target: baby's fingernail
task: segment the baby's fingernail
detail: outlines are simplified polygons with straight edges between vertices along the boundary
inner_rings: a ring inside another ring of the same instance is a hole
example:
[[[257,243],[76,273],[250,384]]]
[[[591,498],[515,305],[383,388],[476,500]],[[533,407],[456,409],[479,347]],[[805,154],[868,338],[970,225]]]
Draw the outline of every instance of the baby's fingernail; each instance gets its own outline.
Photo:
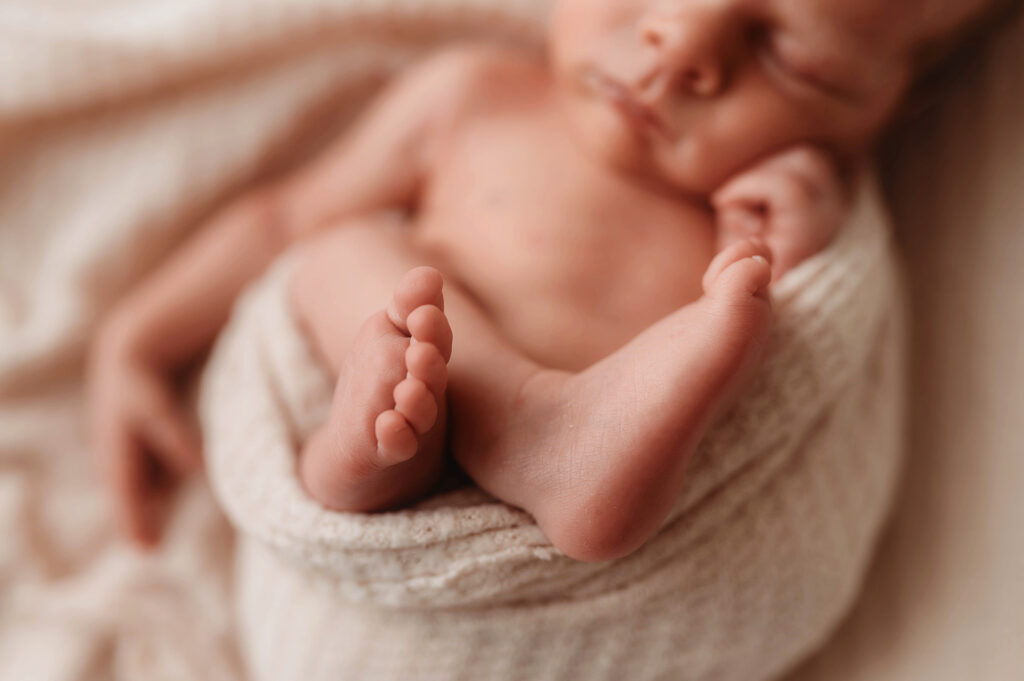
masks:
[[[770,250],[768,245],[766,241],[760,236],[751,236],[747,238],[748,242],[754,246],[757,250],[764,251],[766,255]]]
[[[764,264],[768,264],[767,260],[764,256],[760,255],[753,255],[752,259],[760,263]]]

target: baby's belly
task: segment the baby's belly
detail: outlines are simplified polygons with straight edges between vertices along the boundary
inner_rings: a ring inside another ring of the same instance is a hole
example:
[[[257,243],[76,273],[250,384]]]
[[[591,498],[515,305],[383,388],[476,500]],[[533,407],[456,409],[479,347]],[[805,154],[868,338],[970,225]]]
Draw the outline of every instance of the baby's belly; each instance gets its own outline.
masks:
[[[690,221],[612,229],[606,225],[578,228],[533,222],[528,226],[474,221],[472,227],[460,228],[462,221],[438,215],[422,217],[413,232],[418,243],[432,254],[445,274],[472,294],[507,338],[539,363],[553,367],[574,370],[585,368],[622,346],[657,320],[700,297],[702,276],[713,255],[713,234],[704,214],[695,211]]]

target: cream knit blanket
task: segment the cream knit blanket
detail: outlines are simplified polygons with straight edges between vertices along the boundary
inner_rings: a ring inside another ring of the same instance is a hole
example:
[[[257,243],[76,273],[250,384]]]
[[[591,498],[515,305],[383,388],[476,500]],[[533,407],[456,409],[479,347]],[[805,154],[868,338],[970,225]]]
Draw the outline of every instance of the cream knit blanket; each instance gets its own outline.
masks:
[[[820,644],[853,600],[893,488],[902,446],[902,300],[884,217],[870,186],[862,192],[850,222],[832,247],[785,276],[774,292],[778,321],[764,368],[751,392],[707,437],[696,455],[681,499],[658,535],[641,550],[621,560],[597,564],[572,561],[553,548],[527,514],[496,501],[473,487],[435,496],[408,510],[370,515],[327,512],[304,494],[294,473],[298,444],[324,417],[334,386],[307,346],[287,307],[285,282],[296,263],[287,257],[243,299],[208,366],[201,403],[209,470],[215,491],[241,536],[236,566],[236,613],[243,656],[256,677],[270,680],[557,679],[726,679],[757,681],[775,678]]]

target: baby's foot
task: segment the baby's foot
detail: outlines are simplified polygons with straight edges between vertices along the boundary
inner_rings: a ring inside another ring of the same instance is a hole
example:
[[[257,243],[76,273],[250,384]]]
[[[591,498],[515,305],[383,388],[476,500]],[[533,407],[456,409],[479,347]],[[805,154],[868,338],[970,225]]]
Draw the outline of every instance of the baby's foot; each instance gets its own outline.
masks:
[[[704,279],[705,295],[647,329],[621,349],[579,374],[543,369],[528,379],[495,427],[481,426],[483,415],[464,418],[464,404],[455,404],[462,426],[455,431],[454,455],[476,482],[496,496],[530,511],[555,545],[570,556],[582,559],[607,559],[631,553],[657,531],[681,491],[687,461],[708,428],[746,386],[757,363],[772,320],[767,288],[772,277],[768,250],[760,242],[744,241],[725,250],[710,264]]]
[[[445,437],[447,364],[451,354],[452,332],[443,310],[442,279],[437,269],[421,267],[409,271],[400,281],[386,310],[376,313],[364,322],[340,371],[329,420],[307,443],[302,460],[302,478],[311,495],[330,508],[349,511],[375,510],[405,502],[427,491],[440,469]]]

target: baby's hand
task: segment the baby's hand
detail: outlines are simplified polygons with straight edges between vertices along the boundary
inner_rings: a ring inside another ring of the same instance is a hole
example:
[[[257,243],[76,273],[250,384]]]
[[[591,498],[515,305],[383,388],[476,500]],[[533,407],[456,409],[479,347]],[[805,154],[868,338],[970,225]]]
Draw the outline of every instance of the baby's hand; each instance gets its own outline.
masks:
[[[93,450],[98,460],[101,474],[113,499],[119,522],[125,534],[141,546],[154,545],[160,537],[163,513],[175,480],[195,472],[201,465],[199,438],[195,428],[179,405],[170,377],[163,374],[132,345],[129,331],[115,323],[107,325],[98,336],[90,358],[88,381],[88,416]]]
[[[829,244],[846,218],[848,211],[848,191],[837,167],[825,152],[810,146],[800,146],[771,157],[731,179],[711,196],[711,202],[716,211],[719,251],[742,239],[758,237],[765,241],[773,255],[773,280],[777,281],[784,273]]]

